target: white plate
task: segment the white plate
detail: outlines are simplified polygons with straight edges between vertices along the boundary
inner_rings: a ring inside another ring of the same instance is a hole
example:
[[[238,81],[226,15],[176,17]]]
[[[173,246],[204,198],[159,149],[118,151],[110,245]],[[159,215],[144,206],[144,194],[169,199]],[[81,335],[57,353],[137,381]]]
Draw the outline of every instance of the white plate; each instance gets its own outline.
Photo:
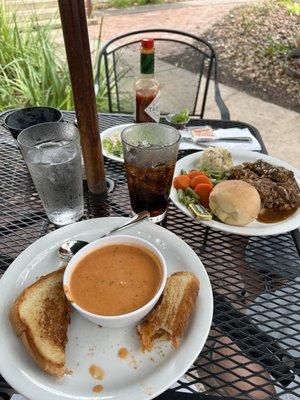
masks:
[[[124,161],[123,157],[118,157],[110,153],[105,149],[103,141],[106,139],[110,138],[111,136],[120,135],[123,130],[124,129],[133,124],[121,124],[123,125],[118,125],[107,129],[102,132],[101,131],[100,138],[101,136],[102,149],[103,155],[108,158],[118,162],[124,163]]]
[[[124,128],[128,127],[129,126],[133,124],[123,124],[121,125],[117,125],[113,127],[109,128],[105,130],[100,134],[102,146],[102,150],[103,154],[105,157],[118,162],[123,163],[124,163],[124,158],[122,157],[118,157],[110,153],[105,149],[104,144],[104,140],[116,135],[120,135]],[[195,145],[194,143],[184,142],[180,142],[179,146],[179,150],[199,150],[199,146]],[[186,131],[183,136],[187,137],[191,137],[190,133],[187,136]],[[228,143],[227,143],[222,142],[224,147],[228,147]],[[180,131],[181,135],[184,131]],[[203,145],[207,147],[207,143]],[[215,145],[220,146],[219,144],[213,144]],[[233,145],[229,143],[229,146]],[[245,143],[241,144],[245,146]]]
[[[243,227],[232,226],[218,221],[198,221],[201,223],[213,229],[246,236],[260,236],[275,235],[291,231],[300,227],[300,206],[296,212],[285,220],[275,223],[270,223],[266,224],[255,221]],[[259,159],[261,159],[271,164],[284,167],[289,170],[293,171],[298,182],[300,182],[300,172],[290,165],[273,157],[255,152],[244,150],[230,150],[233,157],[234,165],[240,164],[244,162],[253,162]],[[175,176],[179,175],[182,169],[188,171],[196,168],[203,152],[196,152],[179,160],[176,164],[174,175]],[[170,197],[176,206],[187,215],[191,216],[190,212],[183,204],[178,201],[176,188],[172,187]]]
[[[140,344],[135,327],[120,329],[100,328],[83,318],[76,311],[72,312],[68,335],[69,339],[66,352],[67,356],[67,368],[74,372],[62,379],[56,379],[41,371],[26,353],[20,340],[15,336],[8,320],[8,311],[13,301],[20,292],[42,275],[56,269],[58,265],[57,248],[65,240],[75,238],[90,241],[94,240],[101,234],[125,221],[125,218],[100,218],[73,224],[55,231],[40,239],[26,249],[10,266],[0,281],[0,373],[16,390],[31,400],[85,399],[142,400],[154,398],[179,379],[194,361],[204,346],[211,325],[213,310],[213,300],[210,282],[205,269],[199,258],[187,244],[175,235],[167,230],[149,222],[142,223],[135,227],[128,228],[125,233],[146,239],[158,248],[166,259],[168,275],[176,271],[185,270],[192,272],[199,277],[201,287],[193,315],[180,347],[176,350],[171,348],[168,342],[158,342],[153,351],[143,354],[140,350]],[[94,363],[105,369],[105,379],[99,382],[91,377],[87,369]],[[120,347],[127,347],[131,356],[122,361],[117,355]],[[103,384],[104,390],[99,394],[93,394],[92,389],[96,384]]]

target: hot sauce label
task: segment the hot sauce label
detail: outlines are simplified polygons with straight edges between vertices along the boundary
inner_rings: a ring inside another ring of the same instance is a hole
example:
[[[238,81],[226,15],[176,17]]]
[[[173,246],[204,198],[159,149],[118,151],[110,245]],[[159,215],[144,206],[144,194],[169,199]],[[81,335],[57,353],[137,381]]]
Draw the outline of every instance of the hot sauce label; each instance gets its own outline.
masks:
[[[159,123],[160,117],[160,92],[159,90],[156,96],[152,101],[145,109],[145,113],[149,115],[155,122]]]

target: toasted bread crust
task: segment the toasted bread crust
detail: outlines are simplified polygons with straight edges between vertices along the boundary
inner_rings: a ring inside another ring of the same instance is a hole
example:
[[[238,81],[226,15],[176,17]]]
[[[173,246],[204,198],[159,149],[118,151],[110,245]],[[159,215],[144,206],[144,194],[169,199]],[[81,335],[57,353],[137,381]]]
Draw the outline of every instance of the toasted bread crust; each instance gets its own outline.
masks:
[[[65,269],[60,269],[45,276],[43,276],[36,282],[24,290],[21,294],[15,301],[10,311],[9,318],[11,324],[18,337],[20,337],[26,349],[29,354],[42,369],[52,375],[59,377],[63,376],[65,372],[65,363],[56,363],[48,359],[41,353],[36,345],[34,335],[31,330],[27,323],[23,321],[19,313],[20,306],[25,299],[29,291],[44,280],[48,279],[57,275],[62,275]],[[66,298],[65,307],[66,315],[69,323],[69,306]],[[64,347],[62,350],[64,351]]]
[[[146,350],[151,351],[155,339],[161,339],[170,340],[175,348],[180,345],[180,339],[184,334],[198,294],[199,288],[199,281],[193,274],[185,272],[178,272],[173,274],[168,278],[167,283],[160,302],[156,306],[141,324],[137,328],[141,339],[142,347],[142,351]],[[180,301],[177,303],[173,301],[171,294],[176,291],[176,295],[178,299],[178,287],[180,294]]]
[[[178,347],[180,343],[179,337],[180,339],[185,331],[191,314],[198,295],[199,287],[199,283],[198,279],[194,276],[192,276],[189,283],[186,287],[181,301],[179,306],[177,310],[176,316],[174,320],[172,336],[172,343],[174,347]],[[182,273],[176,273],[172,275],[177,275]]]

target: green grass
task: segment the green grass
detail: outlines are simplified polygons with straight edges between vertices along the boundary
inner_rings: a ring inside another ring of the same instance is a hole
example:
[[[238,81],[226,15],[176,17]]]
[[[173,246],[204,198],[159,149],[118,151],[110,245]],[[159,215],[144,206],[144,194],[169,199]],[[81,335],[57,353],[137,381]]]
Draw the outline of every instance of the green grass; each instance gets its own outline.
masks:
[[[245,33],[251,32],[255,27],[256,25],[256,21],[253,19],[249,18],[249,17],[246,12],[241,15],[242,21],[242,22]]]
[[[296,2],[292,0],[266,0],[251,6],[249,14],[249,8],[241,9],[241,23],[243,31],[246,34],[252,35],[259,26],[260,20],[255,18],[255,15],[263,16],[267,22],[269,18],[274,18],[273,15],[275,11],[280,9],[283,7],[288,10],[289,13],[295,13],[297,6],[300,10],[300,5]],[[256,44],[253,45],[259,48],[263,48],[264,53],[266,57],[274,58],[273,57],[285,55],[293,48],[293,44],[284,39],[280,40],[273,38],[270,34],[258,39]],[[291,11],[293,8],[293,12]]]
[[[268,36],[266,39],[266,43],[265,54],[267,56],[272,57],[278,54],[285,54],[289,52],[293,47],[292,45],[285,44],[277,41],[272,38],[273,37]]]
[[[74,106],[67,62],[63,46],[56,43],[53,37],[53,25],[51,21],[45,26],[40,26],[35,15],[27,22],[26,29],[20,29],[16,15],[12,15],[7,13],[5,8],[4,1],[0,0],[0,111],[10,108],[32,106],[38,106],[45,105],[67,110],[73,110]],[[100,88],[97,98],[98,109],[105,110],[106,100],[106,90],[104,86]]]
[[[300,3],[298,1],[294,0],[281,0],[281,4],[285,7],[286,7],[290,14],[300,15]]]
[[[296,0],[264,0],[264,1],[256,3],[252,6],[253,9],[259,11],[257,12],[263,13],[267,16],[274,5],[279,5],[287,9],[287,11],[291,14],[296,15],[300,15],[300,5],[298,1]]]
[[[164,2],[164,0],[109,0],[108,4],[107,5],[108,8],[124,8],[134,6],[140,6],[150,4],[159,4]]]

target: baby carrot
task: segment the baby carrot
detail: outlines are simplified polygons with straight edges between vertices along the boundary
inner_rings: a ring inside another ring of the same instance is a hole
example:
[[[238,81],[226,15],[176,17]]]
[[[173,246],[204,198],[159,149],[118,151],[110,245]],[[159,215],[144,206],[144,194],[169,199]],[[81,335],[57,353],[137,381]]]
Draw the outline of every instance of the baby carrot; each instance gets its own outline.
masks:
[[[212,185],[207,183],[202,183],[198,184],[194,190],[194,191],[200,198],[200,202],[204,207],[208,208],[209,206],[209,198],[210,194],[213,189]]]
[[[204,175],[203,173],[197,170],[193,170],[189,172],[188,175],[190,177],[191,181],[194,177]]]
[[[185,189],[189,187],[190,185],[190,178],[186,175],[180,175],[176,177],[173,182],[173,186],[177,189]]]
[[[198,184],[203,183],[211,184],[212,186],[212,182],[211,181],[206,175],[202,174],[202,175],[195,176],[192,180],[191,178],[191,183],[190,185],[194,190]]]

